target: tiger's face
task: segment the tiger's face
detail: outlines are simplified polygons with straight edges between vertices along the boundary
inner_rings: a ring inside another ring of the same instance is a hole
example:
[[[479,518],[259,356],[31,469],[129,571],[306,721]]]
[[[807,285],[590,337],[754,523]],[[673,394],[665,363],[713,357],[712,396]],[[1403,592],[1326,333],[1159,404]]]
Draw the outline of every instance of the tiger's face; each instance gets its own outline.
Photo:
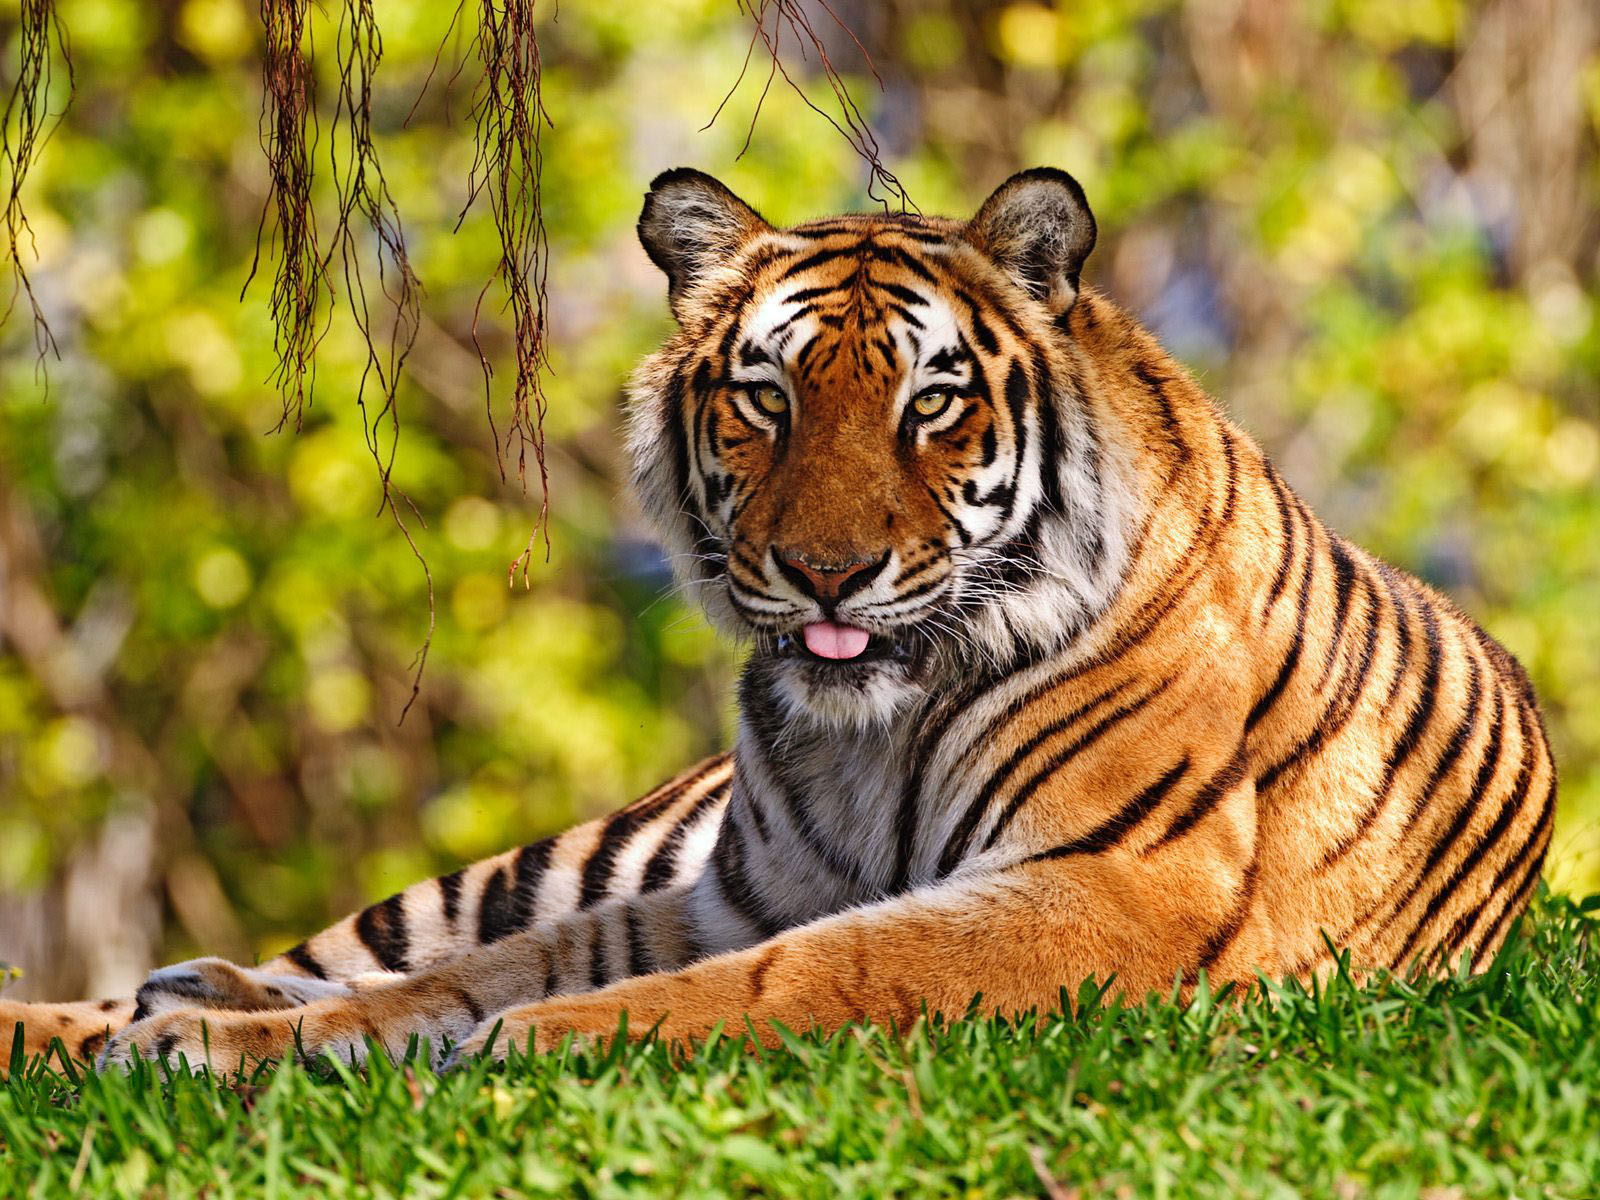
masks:
[[[778,231],[707,175],[678,170],[656,180],[639,225],[646,249],[667,274],[679,333],[644,364],[634,381],[631,438],[638,484],[685,578],[718,622],[751,635],[790,708],[837,720],[882,719],[928,689],[941,670],[979,660],[1010,661],[1022,647],[1059,641],[1104,605],[1120,571],[1106,463],[1090,408],[1076,385],[1062,330],[1095,229],[1079,188],[1060,172],[1027,172],[1002,186],[970,223],[892,215],[844,217]]]

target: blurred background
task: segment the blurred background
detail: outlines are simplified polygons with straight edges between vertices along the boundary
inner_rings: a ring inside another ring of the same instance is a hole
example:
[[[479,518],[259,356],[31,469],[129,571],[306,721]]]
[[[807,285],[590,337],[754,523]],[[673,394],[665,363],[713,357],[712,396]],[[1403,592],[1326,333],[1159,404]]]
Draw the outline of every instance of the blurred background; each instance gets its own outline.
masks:
[[[247,0],[58,0],[77,66],[78,96],[28,183],[38,254],[31,273],[61,350],[41,378],[24,307],[0,333],[0,959],[26,968],[19,998],[126,992],[154,963],[208,951],[249,962],[410,881],[610,809],[728,739],[735,655],[669,592],[667,569],[620,490],[619,397],[628,368],[668,330],[663,284],[632,236],[643,188],[659,169],[685,163],[714,172],[779,223],[866,205],[867,169],[844,139],[777,82],[740,158],[767,69],[759,48],[750,75],[711,128],[702,129],[741,70],[753,25],[731,0],[575,0],[539,12],[547,108],[542,205],[551,240],[550,542],[522,589],[506,576],[536,523],[540,496],[500,479],[470,327],[499,248],[481,205],[452,233],[473,156],[469,113],[471,9],[419,105],[452,6],[432,0],[380,0],[384,52],[375,99],[379,151],[426,294],[420,334],[401,386],[397,480],[417,502],[439,616],[419,701],[397,724],[428,623],[425,575],[387,517],[352,398],[365,351],[342,310],[327,333],[303,430],[279,432],[266,276],[241,297],[268,180],[258,141],[260,22]],[[1551,885],[1576,892],[1600,888],[1600,11],[1591,0],[1080,0],[1069,3],[831,0],[876,60],[881,88],[848,38],[810,9],[893,171],[923,211],[965,216],[1011,170],[1053,163],[1083,181],[1103,230],[1087,276],[1151,324],[1334,526],[1449,592],[1527,664],[1542,695],[1563,776]],[[15,77],[18,0],[0,0],[1,84]],[[834,112],[814,58],[789,67]],[[485,344],[510,361],[492,289]],[[312,13],[319,47],[332,46],[333,4]],[[332,54],[317,62],[326,103]]]

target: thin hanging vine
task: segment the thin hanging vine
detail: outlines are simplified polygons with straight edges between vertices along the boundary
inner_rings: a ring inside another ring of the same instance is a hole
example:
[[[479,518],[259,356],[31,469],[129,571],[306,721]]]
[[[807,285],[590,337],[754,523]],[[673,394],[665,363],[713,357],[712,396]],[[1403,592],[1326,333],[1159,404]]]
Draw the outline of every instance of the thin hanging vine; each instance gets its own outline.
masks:
[[[276,268],[268,304],[274,327],[276,365],[272,379],[280,392],[283,405],[278,430],[292,420],[297,431],[314,388],[315,351],[328,325],[320,316],[328,286],[326,268],[318,243],[316,216],[311,195],[313,168],[310,148],[315,139],[314,87],[308,25],[310,0],[261,0],[260,15],[265,35],[262,78],[263,92],[258,132],[269,171],[269,187],[258,228],[255,253],[240,298],[257,276],[269,211],[277,217],[270,236],[275,247]]]
[[[797,0],[734,0],[738,11],[753,22],[751,41],[738,77],[704,128],[710,128],[747,75],[756,44],[765,48],[771,65],[756,105],[738,158],[748,150],[761,109],[775,79],[780,76],[805,105],[834,128],[851,145],[868,169],[867,194],[888,208],[892,200],[904,211],[917,209],[900,181],[883,163],[880,145],[831,57],[806,8]],[[783,64],[786,39],[804,63],[814,61],[839,105],[839,119],[817,104]],[[885,84],[868,49],[827,0],[813,1],[855,46],[881,91]]]
[[[542,427],[547,407],[540,376],[547,369],[548,241],[540,199],[543,130],[551,124],[542,99],[542,62],[534,24],[536,0],[482,0],[474,47],[483,71],[471,107],[477,142],[466,199],[457,226],[480,194],[486,195],[501,247],[495,275],[503,289],[513,343],[514,367],[505,444],[494,419],[492,392],[493,367],[479,336],[479,318],[492,281],[480,292],[471,329],[484,375],[486,409],[495,439],[497,461],[504,480],[506,457],[514,455],[517,476],[525,490],[530,451],[537,467],[541,499],[540,517],[525,549],[509,567],[509,578],[527,580],[535,543],[542,535],[548,558],[548,480]]]
[[[412,665],[411,691],[399,717],[402,722],[417,698],[436,624],[436,605],[431,570],[408,525],[407,514],[425,529],[426,523],[409,496],[394,483],[393,472],[400,432],[397,392],[400,375],[420,327],[421,285],[409,261],[399,214],[377,155],[373,139],[373,83],[383,52],[372,0],[345,0],[336,36],[338,89],[330,132],[330,160],[339,213],[328,255],[339,254],[348,304],[367,353],[355,394],[367,447],[378,469],[381,488],[379,512],[388,511],[423,571],[428,601],[428,629]],[[375,318],[357,230],[367,231],[375,263],[377,291],[383,301]],[[374,413],[368,406],[369,387],[375,387],[381,401]]]
[[[2,324],[14,311],[19,297],[27,299],[38,361],[41,366],[47,353],[59,356],[58,348],[24,261],[24,237],[29,255],[36,256],[32,228],[23,205],[22,195],[27,176],[54,127],[49,120],[49,96],[58,62],[67,75],[67,96],[56,122],[65,114],[75,88],[68,36],[52,0],[20,0],[18,19],[19,64],[17,74],[6,100],[0,135],[0,162],[4,163],[7,180],[0,215],[6,237],[5,250],[13,271],[13,289],[0,318]]]

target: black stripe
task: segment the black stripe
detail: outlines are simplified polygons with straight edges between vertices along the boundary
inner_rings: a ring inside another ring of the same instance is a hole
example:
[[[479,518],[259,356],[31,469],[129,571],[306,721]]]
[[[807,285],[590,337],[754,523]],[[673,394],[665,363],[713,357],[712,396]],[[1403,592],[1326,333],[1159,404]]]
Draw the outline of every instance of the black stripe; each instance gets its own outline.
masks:
[[[752,751],[760,754],[762,767],[772,783],[785,816],[805,847],[829,872],[859,888],[866,886],[867,881],[859,865],[844,855],[833,839],[826,836],[814,823],[803,788],[797,786],[776,756],[770,752],[761,736],[752,736],[749,744]],[[733,805],[744,799],[741,811],[747,811],[758,824],[758,831],[763,841],[767,840],[764,821],[760,816],[760,798],[751,794],[748,788],[736,789]],[[769,727],[777,719],[775,711],[767,704],[763,704],[762,722]],[[771,701],[765,689],[760,689],[761,699]]]
[[[749,813],[758,841],[764,845],[770,841],[770,833],[765,814],[757,800],[747,796],[747,802],[742,811]],[[739,793],[736,780],[734,799],[730,802],[737,805]]]
[[[1016,791],[1000,813],[984,843],[984,851],[992,848],[1021,808],[1033,795],[1042,784],[1085,749],[1092,745],[1118,724],[1141,711],[1170,686],[1172,679],[1167,679],[1139,698],[1116,709],[1090,727],[1073,742],[1052,756]]]
[[[939,860],[938,873],[941,877],[953,870],[1000,789],[1006,785],[1024,760],[1044,742],[1071,727],[1089,713],[1129,687],[1133,680],[1125,679],[1057,719],[1037,729],[1032,736],[1015,748],[987,777],[953,829]],[[1022,700],[1037,699],[1033,691],[1008,707],[1006,715],[1013,716],[1022,710]],[[989,743],[1002,724],[994,721],[984,737],[974,742],[974,746]]]
[[[1374,942],[1380,940],[1421,891],[1429,875],[1458,839],[1468,823],[1481,797],[1484,772],[1498,765],[1499,747],[1503,726],[1504,704],[1502,691],[1496,686],[1494,715],[1473,786],[1469,787],[1444,833],[1432,843],[1426,861],[1414,875],[1402,896],[1391,905],[1389,913],[1371,937]],[[1476,663],[1476,658],[1469,653],[1469,657]]]
[[[726,798],[731,784],[731,778],[708,791],[694,802],[662,840],[646,864],[640,890],[641,894],[659,890],[671,882],[677,866],[676,858],[688,833],[707,809]]]
[[[734,342],[742,330],[739,316],[754,294],[755,286],[753,282],[745,281],[737,288],[720,297],[717,306],[717,315],[727,320],[717,346],[717,357],[721,365],[725,365],[731,357]],[[697,389],[703,395],[706,389],[702,386]]]
[[[926,283],[941,287],[939,279],[927,265],[913,254],[895,246],[879,244],[876,248],[876,257],[885,262],[897,265],[908,271]],[[943,244],[943,238],[931,244]]]
[[[1228,920],[1208,937],[1201,950],[1198,961],[1198,969],[1210,971],[1243,927],[1252,907],[1258,875],[1259,855],[1255,855],[1247,866],[1240,886],[1238,899]]]
[[[479,909],[478,936],[480,943],[489,944],[526,928],[534,918],[538,887],[548,866],[554,846],[554,839],[546,839],[517,850],[512,866],[498,868],[485,886]]]
[[[949,578],[947,574],[934,579],[925,581],[912,588],[903,588],[896,592],[892,605],[899,605],[945,586]],[[943,562],[930,562],[925,569],[930,569],[943,565]],[[868,607],[879,609],[891,606],[874,604]],[[897,587],[906,581],[897,581]],[[920,567],[916,574],[924,573]]]
[[[1181,425],[1174,407],[1166,391],[1165,382],[1150,363],[1137,359],[1131,366],[1131,372],[1148,390],[1157,402],[1165,435],[1177,455],[1177,461],[1169,478],[1192,458],[1192,450],[1183,436]]]
[[[644,933],[635,907],[630,903],[625,910],[629,973],[633,978],[653,973],[656,969],[654,959],[644,937]]]
[[[1314,565],[1316,560],[1314,531],[1309,523],[1305,526],[1306,538],[1306,553],[1296,600],[1296,624],[1288,649],[1272,684],[1253,706],[1246,719],[1245,728],[1248,733],[1262,720],[1278,701],[1297,667],[1303,651]]]
[[[543,987],[545,997],[559,994],[560,982],[558,967],[559,956],[563,945],[562,936],[558,930],[556,945],[552,948]]]
[[[1233,522],[1238,496],[1238,469],[1235,436],[1225,424],[1219,427],[1227,481],[1222,510],[1217,518],[1218,526],[1212,534],[1210,541],[1213,545],[1221,532]]]
[[[1442,642],[1439,630],[1437,615],[1427,597],[1422,597],[1419,602],[1423,625],[1426,662],[1423,678],[1419,687],[1416,706],[1412,710],[1402,734],[1386,758],[1385,778],[1392,780],[1419,744],[1431,721],[1436,706],[1442,663]]]
[[[1519,731],[1523,744],[1522,760],[1515,780],[1493,821],[1441,887],[1437,889],[1396,961],[1403,962],[1407,953],[1421,933],[1439,914],[1465,880],[1481,863],[1486,854],[1502,839],[1525,801],[1530,784],[1535,757],[1528,710],[1518,703]],[[1479,771],[1485,787],[1496,772],[1491,768],[1487,772]],[[1475,793],[1482,797],[1482,788],[1475,788]],[[1499,756],[1497,752],[1494,767],[1498,766]],[[1503,694],[1497,689],[1497,698]]]
[[[1539,813],[1517,853],[1505,862],[1495,876],[1483,901],[1473,913],[1474,923],[1496,897],[1505,899],[1502,911],[1490,928],[1478,942],[1473,953],[1473,966],[1481,954],[1492,942],[1499,925],[1505,918],[1505,911],[1513,905],[1526,880],[1524,869],[1538,846],[1538,861],[1534,867],[1535,873],[1542,862],[1544,849],[1548,844],[1547,831],[1554,811],[1555,789],[1553,785],[1548,787]],[[1515,888],[1508,890],[1507,885],[1513,876],[1518,876],[1519,882]]]
[[[1474,779],[1443,835],[1433,843],[1420,874],[1424,877],[1431,873],[1456,844],[1483,800],[1485,790],[1500,762],[1505,720],[1504,692],[1497,684],[1494,688],[1494,707],[1490,722],[1489,732]]]
[[[1103,664],[1100,659],[1091,659],[1050,675],[1018,696],[967,741],[969,747],[988,745],[1022,712],[1038,703],[1042,698]],[[920,743],[930,758],[936,742],[942,741],[950,726],[959,717],[966,717],[988,692],[995,690],[1018,672],[1037,663],[1033,659],[1024,659],[1001,671],[992,672],[981,678],[968,688],[954,693],[948,697],[939,720],[930,724],[928,733]],[[927,764],[918,761],[918,770]]]
[[[947,522],[955,531],[962,546],[970,546],[974,540],[971,532],[960,519],[956,513],[946,502],[940,491],[928,484],[924,484],[924,489]]]
[[[922,330],[926,328],[925,323],[920,319],[908,308],[899,304],[888,304],[887,311],[915,330]],[[913,349],[916,349],[916,336],[908,330],[908,337],[913,341]]]
[[[671,782],[664,787],[612,815],[605,823],[598,842],[583,866],[578,909],[587,909],[605,897],[614,875],[617,859],[632,837],[674,802],[691,786],[704,775],[704,771],[685,779]]]
[[[307,942],[303,941],[286,951],[284,957],[313,978],[325,981],[328,977],[325,969],[312,953]]]
[[[1043,355],[1038,353],[1034,360],[1033,400],[1040,425],[1039,475],[1043,493],[1042,504],[1055,514],[1069,515],[1062,487],[1061,471],[1068,458],[1054,397],[1054,383]],[[1016,431],[1016,468],[1009,482],[1014,496],[1019,489],[1019,479],[1028,445],[1025,425]],[[1008,503],[1003,511],[1002,520],[1009,521],[1012,513],[1012,504]],[[1090,467],[1097,470],[1097,464],[1091,463]]]
[[[1262,615],[1263,623],[1267,620],[1288,582],[1297,543],[1297,539],[1293,516],[1284,491],[1284,485],[1270,462],[1263,461],[1266,478],[1273,491],[1280,519],[1280,535],[1282,542],[1279,565],[1269,588]]]
[[[1506,893],[1501,886],[1494,890],[1509,896],[1500,913],[1480,940],[1474,954],[1472,966],[1476,968],[1480,956],[1493,946],[1506,922],[1522,912],[1541,872],[1550,843],[1550,821],[1553,815],[1555,794],[1553,777],[1534,835],[1526,842],[1516,861],[1522,873],[1515,888]]]
[[[871,277],[870,281],[873,287],[897,299],[903,303],[922,307],[927,305],[927,298],[914,290],[888,280]]]
[[[1028,378],[1019,362],[1013,362],[1004,382],[1004,396],[1011,423],[1014,442],[1014,456],[1013,469],[1010,482],[1015,487],[1024,464],[1027,447],[1027,406],[1031,391]],[[1055,474],[1056,463],[1041,461],[1041,482],[1048,486],[1049,477]],[[1052,505],[1052,510],[1059,511],[1059,484],[1054,491],[1058,501]]]
[[[1373,665],[1380,625],[1378,620],[1379,598],[1369,578],[1363,571],[1361,579],[1368,598],[1368,605],[1364,641],[1357,665],[1341,678],[1340,685],[1309,733],[1286,755],[1259,776],[1256,785],[1259,792],[1267,791],[1289,770],[1310,755],[1314,754],[1332,737],[1341,732],[1354,716]]]
[[[1098,826],[1074,840],[1031,856],[1029,862],[1077,855],[1102,853],[1115,847],[1156,808],[1190,767],[1189,759],[1186,755],[1161,777],[1144,789],[1112,816]]]
[[[1411,633],[1408,608],[1404,601],[1397,572],[1387,564],[1379,561],[1376,568],[1389,596],[1395,619],[1397,640],[1395,662],[1390,685],[1383,704],[1385,710],[1393,705],[1406,678],[1410,667]]]
[[[1436,788],[1466,750],[1476,729],[1478,718],[1482,706],[1483,686],[1483,670],[1477,657],[1469,654],[1469,673],[1467,687],[1467,701],[1461,717],[1436,761],[1424,786],[1414,797],[1406,826],[1407,833],[1423,813]]]
[[[834,218],[832,219],[821,219],[786,231],[787,235],[794,236],[809,240],[821,240],[831,237],[849,235],[861,236],[863,226],[856,220],[848,218]]]
[[[722,895],[731,908],[756,929],[764,939],[774,936],[784,927],[767,909],[763,900],[749,879],[744,868],[745,850],[742,833],[736,821],[730,819],[723,822],[717,842],[712,852],[713,870]]]
[[[917,810],[926,771],[932,758],[957,719],[967,717],[971,707],[984,693],[1008,678],[1008,674],[997,676],[984,676],[974,686],[949,692],[913,726],[920,731],[907,757],[910,765],[905,777],[895,817],[895,861],[889,876],[888,891],[896,895],[908,886],[911,861],[914,851]]]
[[[782,301],[787,304],[804,305],[813,300],[841,291],[845,285],[845,280],[838,283],[802,288],[783,296]]]
[[[991,328],[983,318],[982,310],[976,300],[969,294],[961,290],[954,292],[956,298],[964,303],[968,310],[968,317],[974,336],[983,352],[992,355],[998,353],[999,344]]]
[[[591,985],[596,989],[603,988],[610,980],[605,941],[605,928],[602,922],[597,920],[592,923],[592,934],[590,950],[590,966],[589,977]]]
[[[463,878],[463,870],[458,870],[439,877],[436,881],[441,894],[444,915],[447,923],[454,925],[459,911],[459,902]]]
[[[455,993],[458,1001],[466,1011],[474,1024],[481,1024],[486,1015],[482,1007],[466,989],[457,988]]]
[[[1466,747],[1476,726],[1481,704],[1482,671],[1478,659],[1468,653],[1469,670],[1466,705],[1460,718],[1424,786],[1415,794],[1404,832],[1409,832],[1438,784]],[[1354,848],[1376,822],[1392,797],[1397,770],[1415,747],[1414,741],[1404,754],[1397,753],[1399,744],[1386,759],[1385,773],[1371,800],[1352,830],[1325,853],[1318,868],[1320,872],[1330,869]],[[1423,607],[1426,639],[1430,655],[1431,676],[1425,675],[1424,686],[1430,677],[1437,683],[1440,644],[1436,620],[1431,607]],[[1428,699],[1429,709],[1434,704],[1431,694]],[[1403,743],[1409,735],[1409,731],[1401,736]],[[1415,720],[1415,709],[1410,720]]]
[[[1187,809],[1173,820],[1162,834],[1141,853],[1149,854],[1184,834],[1214,809],[1216,805],[1242,782],[1246,773],[1247,758],[1244,745],[1242,741],[1230,759],[1217,774],[1199,788]]]
[[[1332,674],[1343,639],[1344,629],[1351,605],[1356,565],[1349,549],[1337,534],[1329,533],[1329,553],[1334,565],[1335,614],[1327,649],[1323,671],[1316,686],[1319,690],[1326,686]]]
[[[408,935],[402,895],[398,893],[365,909],[358,915],[355,925],[357,935],[378,963],[388,971],[402,973],[408,969]]]
[[[1521,915],[1527,907],[1543,866],[1548,845],[1547,838],[1535,858],[1530,862],[1520,883],[1500,915],[1481,940],[1478,951],[1474,953],[1473,966],[1476,967],[1479,954],[1495,943],[1508,919]]]
[[[1441,940],[1437,953],[1437,962],[1443,967],[1448,968],[1459,959],[1465,941],[1470,931],[1476,924],[1490,899],[1494,898],[1494,893],[1490,892],[1480,903],[1463,911],[1453,924],[1443,940]]]
[[[860,251],[861,245],[860,241],[855,241],[844,247],[835,247],[820,249],[786,266],[779,278],[778,282],[785,282],[810,269],[854,255]]]

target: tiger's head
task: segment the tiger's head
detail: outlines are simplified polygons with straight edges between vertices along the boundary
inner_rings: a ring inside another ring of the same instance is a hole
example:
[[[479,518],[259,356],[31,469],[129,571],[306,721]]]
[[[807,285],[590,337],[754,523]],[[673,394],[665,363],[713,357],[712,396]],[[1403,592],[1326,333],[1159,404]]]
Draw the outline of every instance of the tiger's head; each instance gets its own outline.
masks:
[[[632,379],[629,420],[635,484],[684,580],[717,624],[751,635],[789,710],[855,723],[884,719],[955,672],[1012,664],[1022,655],[1056,649],[1093,622],[1114,596],[1127,558],[1129,508],[1123,465],[1090,397],[1069,330],[1081,267],[1095,240],[1095,224],[1078,183],[1061,171],[1035,168],[1010,178],[965,222],[906,215],[845,215],[780,231],[709,175],[679,168],[655,179],[637,227],[647,253],[666,274],[677,332]]]

